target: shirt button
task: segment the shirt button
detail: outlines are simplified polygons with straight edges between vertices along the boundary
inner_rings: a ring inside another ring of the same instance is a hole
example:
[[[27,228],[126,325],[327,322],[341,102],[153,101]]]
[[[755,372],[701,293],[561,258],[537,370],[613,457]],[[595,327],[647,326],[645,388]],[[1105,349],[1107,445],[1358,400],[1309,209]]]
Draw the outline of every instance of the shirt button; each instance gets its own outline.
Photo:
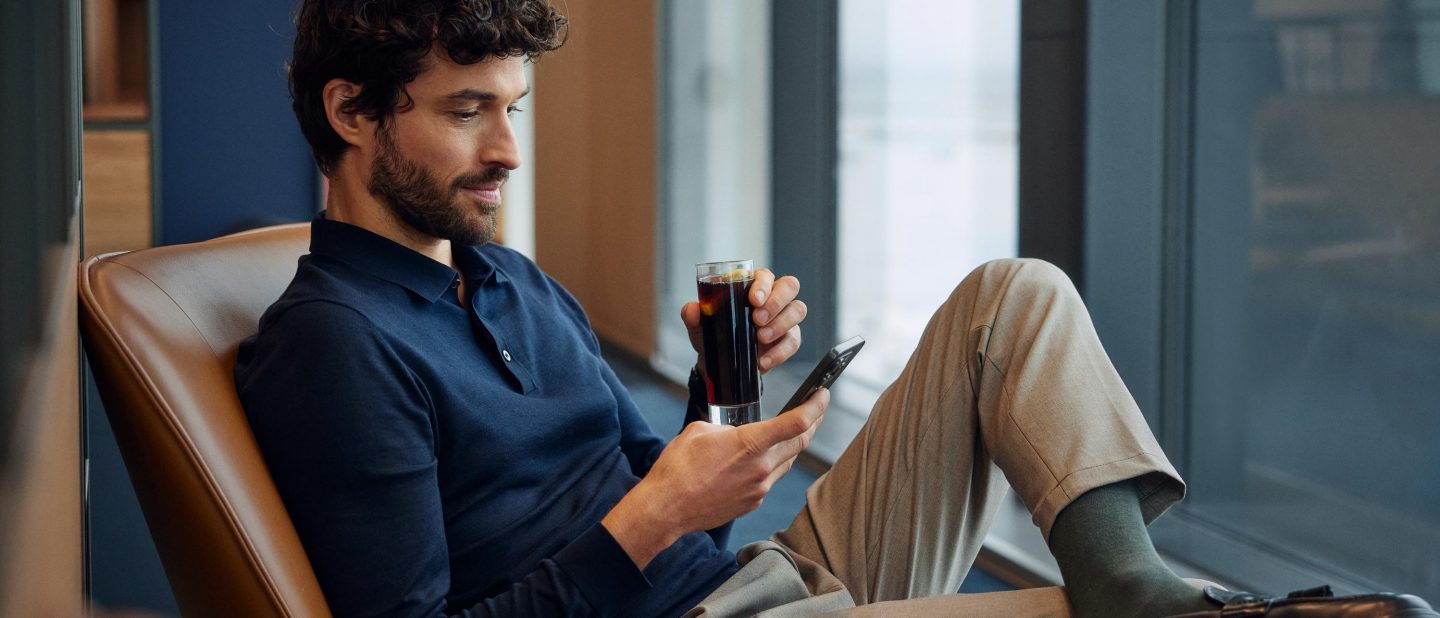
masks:
[[[450,289],[456,289],[458,286],[458,280],[453,280],[450,284]]]
[[[512,361],[512,357],[508,350],[502,350],[502,356],[506,362]]]

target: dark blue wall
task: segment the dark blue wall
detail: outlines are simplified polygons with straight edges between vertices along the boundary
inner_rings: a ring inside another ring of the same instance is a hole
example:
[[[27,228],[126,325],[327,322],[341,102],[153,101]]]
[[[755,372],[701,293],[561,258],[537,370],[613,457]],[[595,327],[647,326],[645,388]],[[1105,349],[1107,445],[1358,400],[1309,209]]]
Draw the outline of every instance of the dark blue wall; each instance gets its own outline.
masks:
[[[200,240],[227,233],[251,221],[306,220],[314,213],[316,176],[308,148],[291,111],[284,69],[293,41],[291,14],[297,0],[248,0],[241,2],[195,2],[191,0],[159,0],[159,21],[161,156],[160,174],[161,242],[167,244]]]
[[[290,111],[284,68],[294,35],[290,15],[296,0],[247,0],[240,2],[195,2],[191,0],[158,0],[159,103],[158,108],[159,242],[165,244],[195,241],[220,235],[254,223],[305,220],[315,212],[316,175],[308,148]],[[144,608],[161,615],[176,615],[177,609],[93,385],[88,396],[90,479],[90,566],[92,593],[97,606],[111,608]]]

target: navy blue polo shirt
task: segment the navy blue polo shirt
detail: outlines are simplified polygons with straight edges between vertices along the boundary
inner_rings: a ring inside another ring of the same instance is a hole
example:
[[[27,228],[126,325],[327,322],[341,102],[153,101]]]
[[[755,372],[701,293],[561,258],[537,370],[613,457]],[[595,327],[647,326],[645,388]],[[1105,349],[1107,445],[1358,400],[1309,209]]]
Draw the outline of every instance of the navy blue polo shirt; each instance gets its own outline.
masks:
[[[684,536],[640,571],[599,521],[651,467],[666,443],[654,435],[602,356],[583,309],[567,291],[524,256],[496,244],[454,248],[460,272],[362,228],[322,218],[312,222],[312,243],[287,291],[263,314],[258,333],[241,344],[235,371],[237,388],[260,448],[333,612],[338,616],[536,615],[555,616],[675,616],[696,604],[738,569],[734,555],[722,548],[729,528]],[[470,296],[468,309],[456,297],[461,275]]]

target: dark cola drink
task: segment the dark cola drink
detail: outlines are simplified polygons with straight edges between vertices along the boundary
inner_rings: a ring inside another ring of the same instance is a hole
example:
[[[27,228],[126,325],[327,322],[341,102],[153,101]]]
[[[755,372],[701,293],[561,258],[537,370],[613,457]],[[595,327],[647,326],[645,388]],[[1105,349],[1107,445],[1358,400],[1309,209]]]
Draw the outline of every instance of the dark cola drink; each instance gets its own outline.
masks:
[[[749,260],[702,264],[697,266],[697,279],[708,403],[711,423],[739,425],[760,420],[760,381],[757,359],[757,345],[748,294],[754,276]]]

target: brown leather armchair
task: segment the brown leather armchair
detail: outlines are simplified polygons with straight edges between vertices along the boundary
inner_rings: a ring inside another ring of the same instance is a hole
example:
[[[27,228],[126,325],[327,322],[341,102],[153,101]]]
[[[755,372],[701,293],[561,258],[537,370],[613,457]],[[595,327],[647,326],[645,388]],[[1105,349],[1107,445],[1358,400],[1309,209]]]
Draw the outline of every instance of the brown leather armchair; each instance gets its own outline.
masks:
[[[309,224],[295,224],[258,229],[198,243],[99,256],[83,262],[79,269],[80,322],[86,350],[121,452],[181,611],[193,616],[329,616],[329,610],[301,544],[261,456],[233,387],[232,371],[239,342],[256,330],[261,314],[282,292],[296,271],[298,257],[308,250]]]

